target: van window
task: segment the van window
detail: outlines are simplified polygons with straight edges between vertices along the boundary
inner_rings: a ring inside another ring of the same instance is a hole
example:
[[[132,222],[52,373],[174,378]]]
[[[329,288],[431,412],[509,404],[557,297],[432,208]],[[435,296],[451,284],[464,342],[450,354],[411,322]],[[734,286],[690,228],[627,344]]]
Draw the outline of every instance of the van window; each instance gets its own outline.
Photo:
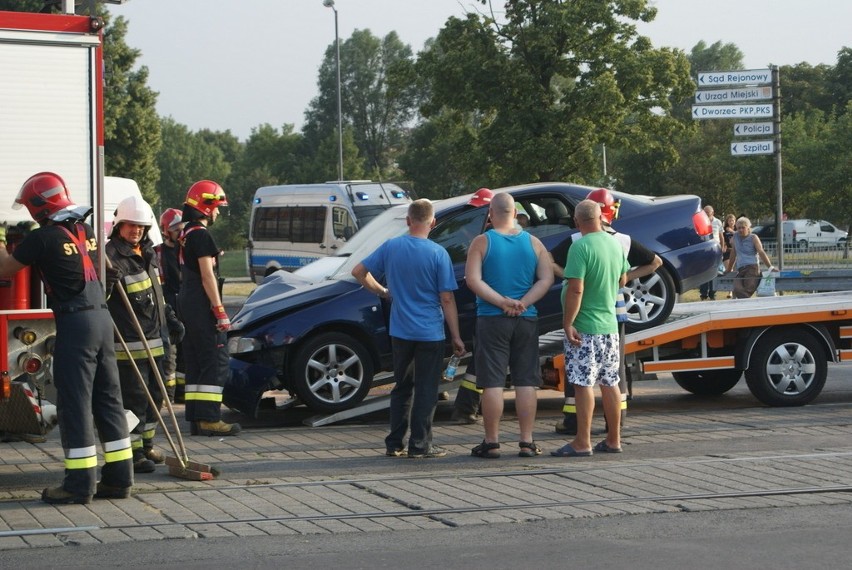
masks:
[[[355,222],[347,209],[340,207],[334,207],[332,213],[332,230],[335,238],[348,240],[355,233],[356,229]]]
[[[324,206],[303,206],[291,207],[264,207],[256,209],[252,234],[257,241],[276,240],[303,243],[319,243],[323,241],[326,209]]]

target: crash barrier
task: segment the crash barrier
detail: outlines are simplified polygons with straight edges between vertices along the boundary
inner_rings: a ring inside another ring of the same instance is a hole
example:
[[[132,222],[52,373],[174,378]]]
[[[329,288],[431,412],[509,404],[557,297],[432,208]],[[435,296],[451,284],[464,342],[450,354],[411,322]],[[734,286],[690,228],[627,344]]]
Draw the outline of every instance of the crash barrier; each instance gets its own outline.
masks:
[[[792,291],[805,292],[852,291],[852,269],[814,269],[802,268],[800,269],[787,269],[775,273],[775,288],[777,292]],[[732,291],[736,273],[729,273],[714,279],[714,286],[717,291]]]

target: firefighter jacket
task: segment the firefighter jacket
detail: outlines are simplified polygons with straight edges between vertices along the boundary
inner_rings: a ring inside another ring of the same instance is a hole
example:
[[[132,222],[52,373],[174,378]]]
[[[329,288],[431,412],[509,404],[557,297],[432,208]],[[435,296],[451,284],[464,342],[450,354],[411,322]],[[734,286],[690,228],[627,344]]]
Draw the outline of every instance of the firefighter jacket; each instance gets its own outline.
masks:
[[[158,357],[164,355],[163,331],[166,324],[165,319],[163,293],[160,285],[158,260],[150,240],[146,235],[137,249],[117,235],[106,244],[105,250],[114,268],[120,272],[121,277],[114,287],[123,287],[154,357]],[[128,312],[117,290],[107,291],[108,299],[107,304],[112,317],[134,360],[147,359],[147,354],[132,318]],[[120,361],[130,359],[116,336],[116,358]]]

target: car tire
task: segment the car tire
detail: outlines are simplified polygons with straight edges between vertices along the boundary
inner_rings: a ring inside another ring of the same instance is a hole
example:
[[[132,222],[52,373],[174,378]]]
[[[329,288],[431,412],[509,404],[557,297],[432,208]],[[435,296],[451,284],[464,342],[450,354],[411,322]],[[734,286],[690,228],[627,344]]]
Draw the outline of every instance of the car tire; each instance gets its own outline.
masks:
[[[690,393],[701,396],[716,396],[721,395],[732,389],[739,381],[742,376],[742,370],[732,369],[726,369],[724,370],[690,371],[682,372],[673,372],[672,374],[677,384]]]
[[[626,304],[629,320],[626,325],[627,332],[644,330],[664,323],[671,313],[675,303],[677,294],[673,279],[664,267],[659,267],[655,273],[629,282],[620,291],[625,294]]]
[[[805,240],[801,240],[797,242],[798,249],[801,251],[807,251],[808,249],[808,242]]]
[[[821,392],[827,377],[827,356],[821,342],[810,333],[800,328],[788,328],[770,331],[758,341],[751,356],[748,368],[745,373],[748,386],[753,395],[764,404],[771,406],[800,406],[809,403]]]
[[[363,400],[370,389],[374,373],[372,359],[363,344],[349,335],[338,333],[324,333],[308,340],[297,351],[291,370],[292,387],[301,401],[311,409],[320,412],[334,413],[351,408]]]

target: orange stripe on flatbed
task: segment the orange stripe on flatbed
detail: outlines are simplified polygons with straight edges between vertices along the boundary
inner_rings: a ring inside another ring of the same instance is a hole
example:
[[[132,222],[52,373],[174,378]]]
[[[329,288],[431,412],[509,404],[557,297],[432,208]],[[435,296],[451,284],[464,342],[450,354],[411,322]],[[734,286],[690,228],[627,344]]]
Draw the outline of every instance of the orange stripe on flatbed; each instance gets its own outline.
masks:
[[[734,368],[735,362],[735,358],[731,356],[715,357],[695,359],[684,359],[657,361],[647,361],[643,363],[643,368],[645,373],[671,372],[676,372]]]

